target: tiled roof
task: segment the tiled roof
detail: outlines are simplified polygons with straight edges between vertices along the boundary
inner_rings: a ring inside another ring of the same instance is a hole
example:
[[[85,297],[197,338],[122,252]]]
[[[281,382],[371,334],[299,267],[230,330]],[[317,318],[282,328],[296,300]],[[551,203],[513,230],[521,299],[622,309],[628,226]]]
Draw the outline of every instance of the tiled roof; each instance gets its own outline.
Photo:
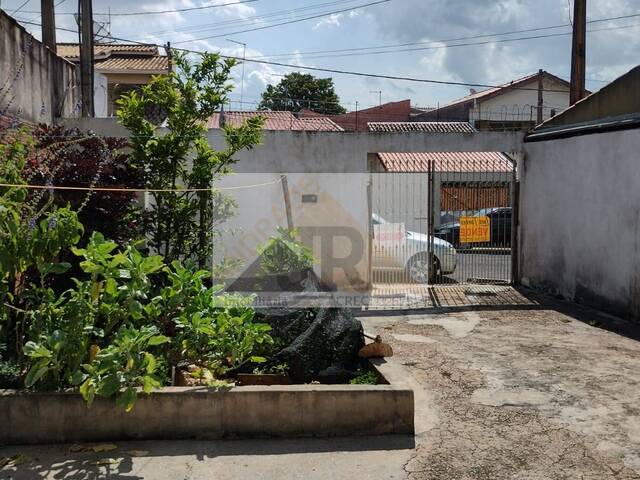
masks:
[[[369,131],[374,132],[423,132],[446,133],[463,133],[474,132],[475,130],[469,123],[465,122],[369,122],[368,127]]]
[[[428,168],[428,161],[434,161],[434,171],[449,172],[512,172],[512,164],[504,154],[497,152],[450,152],[388,153],[381,152],[377,154],[384,168],[390,172],[426,172]]]
[[[99,71],[112,71],[125,70],[148,71],[167,71],[169,66],[167,56],[135,57],[123,57],[115,56],[99,61],[95,61],[95,69]]]
[[[234,126],[238,126],[248,119],[259,115],[265,117],[264,130],[286,130],[309,131],[344,131],[341,127],[326,117],[296,118],[292,112],[286,111],[224,111],[225,122]],[[220,128],[220,114],[216,113],[209,118],[207,124],[207,128]]]
[[[114,53],[122,53],[136,55],[157,55],[159,54],[157,46],[153,45],[121,44],[94,44],[94,57],[102,56]],[[57,43],[57,54],[66,58],[79,58],[79,45],[75,43]]]
[[[121,71],[131,71],[145,73],[145,72],[156,73],[168,71],[169,66],[168,57],[160,55],[157,46],[150,45],[107,44],[94,44],[94,57],[95,67],[97,71],[108,71],[112,72]],[[58,55],[77,62],[79,58],[79,48],[78,44],[65,43],[61,44],[57,44],[57,51]]]

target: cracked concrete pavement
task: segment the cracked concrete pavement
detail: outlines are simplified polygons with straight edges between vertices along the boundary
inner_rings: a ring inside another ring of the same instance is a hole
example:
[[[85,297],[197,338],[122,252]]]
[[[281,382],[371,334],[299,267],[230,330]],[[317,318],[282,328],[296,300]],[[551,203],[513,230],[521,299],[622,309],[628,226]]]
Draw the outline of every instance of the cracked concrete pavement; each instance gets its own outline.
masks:
[[[435,310],[407,315],[378,315],[361,318],[367,331],[378,333],[395,348],[394,361],[404,364],[415,393],[416,415],[416,439],[401,436],[324,439],[155,442],[117,442],[118,450],[101,453],[71,453],[66,446],[9,447],[0,450],[0,457],[18,453],[28,456],[25,463],[13,469],[0,470],[0,479],[54,478],[63,479],[117,478],[126,479],[177,479],[182,478],[233,479],[254,478],[277,479],[431,479],[435,480],[506,479],[529,480],[566,479],[640,479],[640,343],[630,338],[637,328],[587,309],[552,301],[541,301],[539,305],[466,309]],[[625,328],[627,337],[590,325],[590,323]]]
[[[588,309],[561,303],[563,314],[551,306],[510,310],[506,307],[491,309],[388,317],[386,326],[380,317],[362,320],[394,347],[395,359],[408,367],[413,377],[430,396],[431,427],[417,437],[417,448],[405,468],[408,479],[460,480],[469,479],[594,479],[640,479],[640,342],[588,324],[608,322],[610,318]]]

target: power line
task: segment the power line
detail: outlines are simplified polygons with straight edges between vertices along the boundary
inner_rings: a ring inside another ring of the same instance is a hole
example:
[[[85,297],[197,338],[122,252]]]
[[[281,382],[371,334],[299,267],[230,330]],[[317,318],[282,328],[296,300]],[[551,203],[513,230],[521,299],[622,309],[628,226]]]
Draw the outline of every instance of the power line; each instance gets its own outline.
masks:
[[[283,16],[288,16],[299,12],[337,5],[343,5],[346,3],[352,3],[358,0],[335,0],[332,1],[304,7],[289,9],[266,13],[265,14],[245,17],[204,24],[199,24],[180,27],[173,29],[169,29],[153,31],[141,36],[144,37],[182,31],[187,31],[192,32],[199,31],[216,30],[224,26],[248,24],[252,24],[257,20],[264,20],[268,18]]]
[[[294,69],[355,76],[390,80],[405,81],[443,85],[488,88],[500,88],[508,86],[510,84],[495,85],[480,83],[449,81],[390,75],[386,75],[335,69],[290,64],[250,58],[246,58],[245,61],[255,63]],[[113,40],[125,42],[133,44],[154,46],[164,48],[164,45],[143,42],[112,36],[108,36]],[[201,55],[208,52],[182,48],[174,48],[174,50]],[[242,61],[241,57],[220,54],[220,58],[232,59]],[[514,87],[514,89],[521,90],[528,90],[537,91],[537,88]],[[567,93],[563,90],[554,90],[548,89],[547,92]],[[27,22],[33,25],[40,26],[40,24],[33,22]],[[76,32],[73,30],[57,28],[61,30]],[[613,27],[609,29],[621,28],[623,27]]]
[[[309,60],[329,58],[334,58],[358,56],[369,55],[377,55],[393,53],[401,53],[441,49],[446,48],[462,47],[493,44],[506,43],[527,40],[551,38],[572,35],[572,32],[564,32],[549,34],[502,39],[492,39],[479,42],[471,42],[455,44],[435,45],[437,46],[412,48],[369,52],[349,53],[330,55],[317,55],[304,57]],[[594,32],[615,30],[638,27],[640,24],[634,24],[622,26],[608,27],[587,30],[587,32]],[[267,58],[273,58],[265,56]]]
[[[335,14],[354,10],[389,2],[390,0],[380,0],[368,3],[348,8],[333,11],[288,21],[265,26],[231,32],[188,40],[174,42],[174,44],[186,43],[194,41],[198,41],[229,36],[244,33],[262,30],[276,27],[291,24]]]
[[[19,12],[22,8],[28,4],[31,0],[25,0],[21,5],[11,12],[11,15],[14,15]]]
[[[274,54],[265,54],[262,56],[268,58],[287,57],[294,55],[310,55],[330,53],[355,52],[360,51],[413,46],[424,45],[429,45],[456,41],[471,40],[475,39],[524,33],[562,28],[566,28],[570,26],[569,24],[557,24],[559,25],[546,26],[496,33],[483,34],[431,41],[425,42],[412,42],[362,47],[337,49],[331,50],[321,50],[302,52],[286,52]],[[589,24],[625,19],[640,17],[640,13],[597,19],[588,21]]]
[[[151,15],[173,13],[178,13],[190,11],[195,11],[207,9],[238,5],[256,2],[260,0],[239,0],[239,1],[221,4],[210,5],[167,10],[155,11],[145,11],[123,12],[99,13],[95,13],[92,15],[130,16],[141,15]],[[72,12],[59,12],[55,15],[76,15]],[[37,11],[26,11],[23,13],[40,13]]]

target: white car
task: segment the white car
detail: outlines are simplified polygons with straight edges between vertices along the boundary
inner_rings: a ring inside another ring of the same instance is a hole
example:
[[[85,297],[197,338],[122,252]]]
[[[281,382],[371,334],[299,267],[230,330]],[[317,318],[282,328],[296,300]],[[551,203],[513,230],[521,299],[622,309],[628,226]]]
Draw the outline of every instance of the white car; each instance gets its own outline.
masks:
[[[403,224],[392,224],[375,213],[371,216],[374,227],[373,256],[373,269],[377,272],[390,272],[389,278],[395,278],[392,273],[403,272],[407,275],[409,280],[418,283],[429,283],[428,255],[429,247],[429,235],[405,230]],[[433,237],[434,257],[434,267],[433,271],[436,276],[454,273],[457,263],[457,253],[453,245],[448,242],[437,237]]]

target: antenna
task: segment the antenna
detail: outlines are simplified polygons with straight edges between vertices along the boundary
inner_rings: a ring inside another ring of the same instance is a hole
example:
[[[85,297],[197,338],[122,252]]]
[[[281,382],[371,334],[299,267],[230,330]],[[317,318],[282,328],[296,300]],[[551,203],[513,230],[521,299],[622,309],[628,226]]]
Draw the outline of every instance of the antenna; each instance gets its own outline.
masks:
[[[376,91],[369,91],[369,93],[377,93],[379,96],[379,107],[381,107],[382,103],[382,90],[378,90]]]

